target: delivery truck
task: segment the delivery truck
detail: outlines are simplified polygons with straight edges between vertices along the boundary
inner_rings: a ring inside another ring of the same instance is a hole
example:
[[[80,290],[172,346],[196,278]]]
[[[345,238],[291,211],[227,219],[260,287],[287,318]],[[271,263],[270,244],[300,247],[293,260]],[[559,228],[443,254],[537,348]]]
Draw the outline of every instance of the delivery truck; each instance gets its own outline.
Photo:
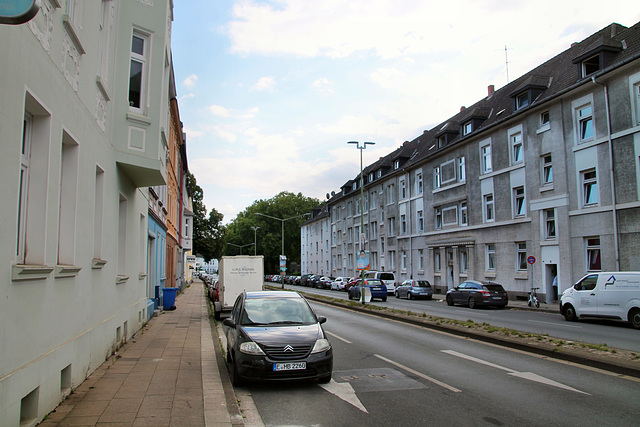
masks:
[[[238,295],[245,291],[259,291],[263,289],[264,277],[264,258],[262,255],[258,256],[241,255],[239,256],[223,256],[219,263],[219,278],[217,301],[214,301],[214,316],[216,320],[220,320],[222,312],[230,312]]]

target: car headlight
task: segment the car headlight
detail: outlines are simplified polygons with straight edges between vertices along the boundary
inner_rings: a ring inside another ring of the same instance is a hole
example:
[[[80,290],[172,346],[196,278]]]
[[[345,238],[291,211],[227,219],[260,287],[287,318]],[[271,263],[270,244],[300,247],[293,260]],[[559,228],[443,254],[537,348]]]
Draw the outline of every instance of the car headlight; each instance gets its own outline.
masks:
[[[256,343],[252,341],[247,341],[249,342],[244,342],[240,344],[240,351],[243,353],[253,355],[264,355],[264,352],[262,350]]]
[[[329,350],[331,347],[328,340],[326,339],[321,339],[317,340],[311,353],[317,353]]]

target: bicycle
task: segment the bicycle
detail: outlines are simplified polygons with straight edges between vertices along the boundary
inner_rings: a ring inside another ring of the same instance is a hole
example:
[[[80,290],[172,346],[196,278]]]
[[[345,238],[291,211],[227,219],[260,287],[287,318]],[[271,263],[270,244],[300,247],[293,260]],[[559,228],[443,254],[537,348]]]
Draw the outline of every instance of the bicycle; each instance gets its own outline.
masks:
[[[529,307],[532,307],[534,304],[536,308],[539,308],[540,304],[538,298],[537,299],[536,289],[540,289],[538,288],[532,288],[531,292],[529,294],[529,298],[527,303]]]

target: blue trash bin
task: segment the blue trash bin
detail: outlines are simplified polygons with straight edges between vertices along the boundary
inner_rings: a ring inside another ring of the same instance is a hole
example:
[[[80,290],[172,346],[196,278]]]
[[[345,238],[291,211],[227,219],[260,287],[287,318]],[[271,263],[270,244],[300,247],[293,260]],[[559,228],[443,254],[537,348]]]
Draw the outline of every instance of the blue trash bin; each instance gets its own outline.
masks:
[[[175,303],[176,293],[178,289],[177,287],[164,287],[166,288],[162,288],[163,292],[163,308],[166,310],[171,310],[175,309]]]

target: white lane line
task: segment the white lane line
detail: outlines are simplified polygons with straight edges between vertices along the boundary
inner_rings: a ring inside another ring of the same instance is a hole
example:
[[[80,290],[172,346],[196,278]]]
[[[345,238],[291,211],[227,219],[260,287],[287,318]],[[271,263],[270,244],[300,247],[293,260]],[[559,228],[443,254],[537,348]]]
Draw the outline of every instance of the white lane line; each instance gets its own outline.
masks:
[[[582,326],[571,325],[565,324],[559,323],[561,324],[550,322],[541,321],[533,320],[529,320],[529,322],[546,324],[556,326],[571,328],[575,328],[582,329]]]
[[[567,390],[587,395],[591,395],[591,394],[581,391],[531,372],[519,372],[512,369],[508,368],[468,355],[451,350],[440,350],[444,353],[471,361],[506,371],[509,375],[548,385]]]
[[[335,334],[325,330],[325,333],[344,342],[348,344],[352,344],[352,342]]]
[[[445,388],[453,392],[459,393],[461,390],[428,376],[420,372],[414,370],[408,367],[389,359],[377,354],[373,354],[378,358],[384,361],[411,373],[426,380]]]

